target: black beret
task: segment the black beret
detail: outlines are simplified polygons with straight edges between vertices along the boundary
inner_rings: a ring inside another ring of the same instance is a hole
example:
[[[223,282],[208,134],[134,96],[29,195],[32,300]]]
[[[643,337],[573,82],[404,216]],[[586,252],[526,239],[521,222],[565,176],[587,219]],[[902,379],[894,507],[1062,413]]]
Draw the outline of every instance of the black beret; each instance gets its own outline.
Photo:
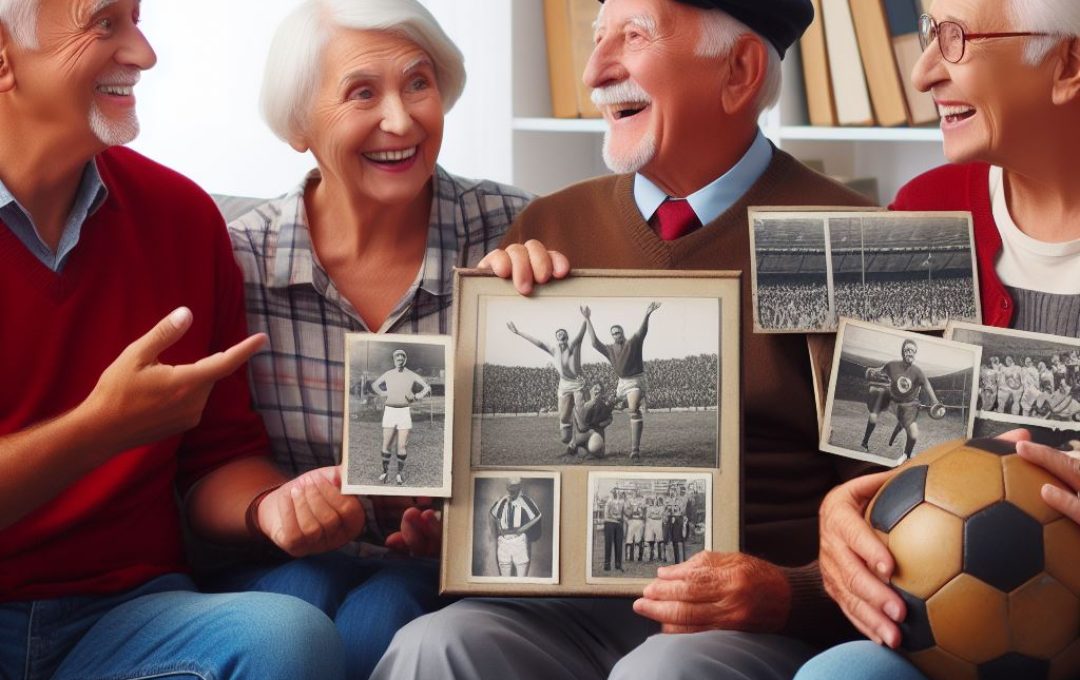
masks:
[[[705,9],[716,9],[723,10],[749,27],[771,42],[777,50],[782,58],[787,50],[802,34],[813,20],[814,10],[810,0],[675,0],[682,3]]]

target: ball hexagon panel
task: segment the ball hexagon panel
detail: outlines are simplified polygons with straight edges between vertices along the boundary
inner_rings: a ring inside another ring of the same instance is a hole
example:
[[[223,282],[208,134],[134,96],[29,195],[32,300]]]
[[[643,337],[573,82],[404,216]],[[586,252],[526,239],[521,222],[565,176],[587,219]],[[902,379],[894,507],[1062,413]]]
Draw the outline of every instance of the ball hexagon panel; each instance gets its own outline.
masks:
[[[933,648],[935,644],[935,640],[928,616],[926,605],[924,600],[893,586],[897,593],[905,603],[907,613],[903,621],[898,624],[901,632],[901,648],[909,652],[916,652]]]
[[[1061,653],[1076,639],[1077,631],[1080,627],[1080,600],[1056,579],[1044,573],[1008,594],[1010,628],[1012,629],[1013,647],[1018,653],[1038,658],[1050,659]]]
[[[1045,470],[1017,456],[1008,456],[1002,460],[1005,494],[1005,499],[1044,525],[1061,517],[1059,513],[1044,502],[1039,494],[1043,484],[1050,484],[1064,488],[1060,481]]]
[[[934,504],[962,518],[966,518],[1002,499],[1004,488],[1000,460],[997,455],[965,447],[961,447],[940,458],[928,469],[924,496],[926,501]]]
[[[924,500],[924,490],[928,467],[922,465],[917,465],[899,471],[881,490],[868,510],[868,517],[872,526],[879,531],[890,532],[901,519]]]
[[[1043,527],[1033,518],[1010,503],[999,502],[971,516],[964,525],[964,547],[963,570],[1004,592],[1008,592],[1038,575],[1043,569],[1044,560],[1043,537]]]
[[[894,585],[919,598],[927,599],[946,583],[961,572],[963,565],[963,542],[964,522],[959,518],[933,505],[923,503],[918,506],[899,522],[890,533],[888,546],[894,558],[896,566],[892,578]]]
[[[1080,639],[1072,644],[1062,653],[1053,658],[1050,663],[1050,669],[1048,680],[1075,680],[1080,674]]]
[[[1030,657],[1015,653],[1010,653],[978,666],[978,680],[1038,680],[1047,676],[1049,669],[1049,661]]]
[[[936,678],[949,678],[949,680],[978,680],[977,667],[969,662],[963,660],[943,650],[939,647],[935,647],[926,650],[909,654],[908,658],[920,671],[929,677]]]
[[[1062,518],[1044,527],[1045,568],[1047,572],[1067,587],[1076,595],[1080,596],[1080,527],[1069,518]]]
[[[1010,636],[1008,627],[1006,594],[967,574],[962,574],[948,583],[926,602],[928,618],[938,645],[946,651],[975,664],[981,664],[997,658],[1009,652]]]

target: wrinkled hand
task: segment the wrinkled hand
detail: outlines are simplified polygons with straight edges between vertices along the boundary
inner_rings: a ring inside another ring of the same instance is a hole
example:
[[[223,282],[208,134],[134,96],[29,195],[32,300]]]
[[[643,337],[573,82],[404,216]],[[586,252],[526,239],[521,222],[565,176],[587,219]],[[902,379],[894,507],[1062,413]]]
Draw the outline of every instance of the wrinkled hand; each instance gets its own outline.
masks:
[[[487,254],[478,264],[478,268],[490,268],[496,276],[504,279],[511,278],[517,291],[523,295],[529,295],[536,284],[543,284],[553,279],[561,279],[566,277],[570,269],[569,263],[566,257],[557,251],[548,250],[539,240],[531,239],[522,244],[512,244],[503,249],[496,249]]]
[[[779,567],[754,557],[740,553],[721,553],[705,551],[680,564],[660,568],[656,577],[644,590],[643,597],[634,602],[634,611],[641,615],[661,623],[663,633],[689,633],[718,629],[725,629],[752,632],[776,632],[786,624],[791,604],[791,588],[786,576]]]
[[[312,470],[294,479],[267,495],[258,508],[257,519],[259,527],[278,547],[295,557],[324,552],[341,547],[359,535],[365,527],[365,513],[359,497],[341,494],[340,466],[331,466]]]
[[[387,537],[386,546],[396,551],[409,554],[414,557],[437,557],[441,550],[442,524],[438,514],[432,508],[410,507],[402,515],[400,530]]]
[[[819,565],[826,591],[839,605],[850,621],[865,635],[876,643],[896,648],[902,636],[896,622],[902,621],[906,613],[903,600],[886,584],[893,572],[895,565],[891,554],[864,518],[865,509],[879,489],[894,475],[893,470],[856,478],[833,489],[825,498],[820,509],[820,548]]]
[[[1080,459],[1077,452],[1066,452],[1047,446],[1028,441],[1017,442],[1017,453],[1026,460],[1042,468],[1059,479],[1067,488],[1061,488],[1052,484],[1044,484],[1041,489],[1041,497],[1050,506],[1080,525],[1080,497],[1077,493],[1080,489]]]
[[[104,435],[114,444],[111,448],[121,450],[162,439],[195,427],[200,420],[207,400],[215,383],[239,369],[266,341],[265,334],[253,335],[224,351],[211,355],[191,364],[171,366],[158,362],[159,355],[179,340],[191,326],[193,319],[191,311],[181,306],[161,320],[147,333],[127,346],[112,364],[107,367],[83,405],[93,413],[105,429]]]

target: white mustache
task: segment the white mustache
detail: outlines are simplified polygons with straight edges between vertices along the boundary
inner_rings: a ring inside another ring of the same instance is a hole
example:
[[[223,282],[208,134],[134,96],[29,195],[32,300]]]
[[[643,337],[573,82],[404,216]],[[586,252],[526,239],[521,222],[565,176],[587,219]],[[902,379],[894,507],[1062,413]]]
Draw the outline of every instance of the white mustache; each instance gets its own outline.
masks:
[[[120,67],[101,77],[98,82],[99,85],[107,85],[133,87],[138,83],[141,77],[141,69],[134,67]]]
[[[590,97],[593,103],[598,107],[629,103],[636,103],[647,104],[651,103],[651,96],[630,78],[614,84],[593,89]]]

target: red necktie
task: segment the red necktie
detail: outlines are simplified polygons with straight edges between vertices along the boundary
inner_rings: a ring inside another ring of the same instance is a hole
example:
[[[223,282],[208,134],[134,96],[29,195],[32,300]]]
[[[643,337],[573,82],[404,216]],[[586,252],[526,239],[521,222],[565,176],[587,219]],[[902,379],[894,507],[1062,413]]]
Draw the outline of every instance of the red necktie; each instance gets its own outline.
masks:
[[[658,227],[657,231],[662,239],[666,241],[674,240],[700,227],[701,224],[688,201],[678,199],[666,198],[658,208],[654,216]]]

